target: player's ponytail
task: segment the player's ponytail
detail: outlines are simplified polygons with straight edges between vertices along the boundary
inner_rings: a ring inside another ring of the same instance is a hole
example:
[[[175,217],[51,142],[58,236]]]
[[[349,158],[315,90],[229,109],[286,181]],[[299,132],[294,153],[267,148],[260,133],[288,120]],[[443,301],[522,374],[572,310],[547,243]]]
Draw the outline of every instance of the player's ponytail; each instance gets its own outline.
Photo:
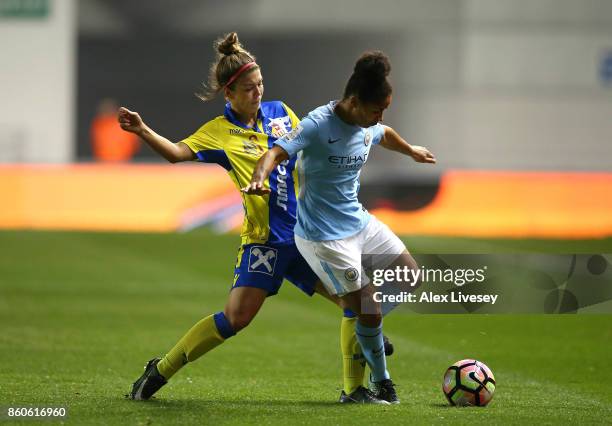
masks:
[[[246,71],[257,69],[258,65],[255,62],[255,57],[251,54],[241,45],[236,32],[231,32],[218,39],[214,42],[213,47],[217,54],[216,61],[210,66],[208,81],[207,83],[202,83],[203,90],[195,95],[204,101],[212,100],[226,85],[232,90],[235,81],[239,75]]]
[[[377,51],[370,51],[362,54],[355,64],[354,71],[349,79],[344,92],[344,99],[354,95],[363,103],[382,103],[392,92],[392,87],[387,78],[391,71],[391,67],[389,59],[383,52]]]

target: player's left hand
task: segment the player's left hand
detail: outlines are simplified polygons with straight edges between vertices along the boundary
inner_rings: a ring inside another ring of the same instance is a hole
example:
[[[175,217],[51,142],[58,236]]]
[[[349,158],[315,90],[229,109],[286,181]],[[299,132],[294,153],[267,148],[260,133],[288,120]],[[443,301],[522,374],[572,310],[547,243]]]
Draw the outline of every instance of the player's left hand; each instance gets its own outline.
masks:
[[[257,182],[255,181],[250,183],[245,187],[241,189],[241,191],[247,194],[252,195],[265,195],[270,193],[271,191],[268,187],[267,189],[263,183],[264,182]]]
[[[416,162],[423,163],[428,163],[435,164],[436,160],[434,156],[427,148],[420,146],[416,146],[412,145],[412,152],[410,155]]]

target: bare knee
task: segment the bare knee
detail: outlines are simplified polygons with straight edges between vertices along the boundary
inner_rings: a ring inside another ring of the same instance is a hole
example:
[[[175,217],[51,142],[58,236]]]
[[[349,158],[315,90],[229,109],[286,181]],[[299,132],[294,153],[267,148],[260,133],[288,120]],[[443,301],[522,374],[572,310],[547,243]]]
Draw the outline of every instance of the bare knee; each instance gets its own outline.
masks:
[[[226,317],[230,323],[234,332],[238,332],[246,327],[250,324],[254,317],[256,313],[253,313],[246,309],[234,308],[236,309],[228,309],[227,306],[224,312]]]
[[[234,331],[237,332],[248,326],[259,310],[268,295],[268,291],[259,288],[242,286],[235,288],[231,291],[230,295],[224,310],[224,313]]]
[[[359,317],[359,322],[363,325],[367,327],[371,327],[374,328],[379,327],[382,321],[382,316],[379,312],[375,314],[360,314]]]

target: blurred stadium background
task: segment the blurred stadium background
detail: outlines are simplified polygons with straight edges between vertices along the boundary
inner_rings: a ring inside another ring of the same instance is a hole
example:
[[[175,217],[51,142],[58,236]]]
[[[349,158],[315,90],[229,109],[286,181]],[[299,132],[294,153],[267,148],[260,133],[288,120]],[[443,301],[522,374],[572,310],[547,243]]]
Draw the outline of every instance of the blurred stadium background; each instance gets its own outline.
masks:
[[[611,253],[612,243],[612,1],[608,0],[172,0],[0,0],[0,351],[2,355],[0,407],[34,405],[67,406],[73,424],[228,424],[371,424],[381,418],[375,406],[349,411],[335,403],[341,383],[337,310],[319,298],[305,299],[290,285],[270,301],[249,328],[174,379],[151,404],[128,404],[122,398],[145,360],[168,349],[190,324],[223,307],[233,272],[237,235],[223,235],[241,222],[240,198],[222,168],[203,164],[168,165],[143,146],[129,162],[111,163],[94,160],[90,130],[107,98],[140,112],[150,126],[176,142],[222,111],[223,99],[204,104],[194,96],[213,58],[212,41],[223,33],[237,30],[246,47],[257,55],[265,77],[265,100],[282,99],[300,116],[340,95],[357,56],[365,49],[382,49],[390,55],[393,65],[394,101],[384,120],[413,143],[429,147],[439,159],[434,168],[376,149],[362,174],[361,200],[417,253],[491,253],[498,252]],[[610,355],[611,329],[612,311],[610,290],[583,315],[394,315],[384,326],[397,348],[390,361],[404,404],[383,414],[387,423],[524,424],[575,422],[602,424],[612,416]],[[440,389],[443,372],[454,361],[469,357],[481,359],[494,370],[499,385],[494,401],[486,410],[448,410]],[[567,292],[554,283],[542,289],[542,312],[561,312]],[[610,284],[611,267],[596,282]],[[550,298],[554,309],[543,309]]]
[[[144,146],[127,166],[94,163],[90,131],[101,101],[109,98],[140,112],[148,124],[173,141],[179,140],[222,111],[223,99],[204,104],[194,96],[213,58],[212,41],[221,34],[235,29],[263,67],[266,87],[265,99],[283,99],[301,116],[317,106],[339,97],[357,55],[368,48],[385,50],[392,58],[395,98],[385,120],[411,142],[429,147],[439,159],[435,167],[419,166],[401,157],[377,149],[363,174],[362,200],[400,234],[502,237],[600,238],[612,235],[612,12],[612,2],[605,0],[498,0],[314,1],[246,0],[238,1],[166,0],[132,1],[104,0],[0,0],[0,65],[2,69],[0,108],[0,229],[55,229],[173,231],[212,223],[222,230],[233,229],[240,220],[239,198],[225,175],[214,168],[198,165],[159,168],[161,160]],[[185,177],[195,183],[188,188],[177,189]]]

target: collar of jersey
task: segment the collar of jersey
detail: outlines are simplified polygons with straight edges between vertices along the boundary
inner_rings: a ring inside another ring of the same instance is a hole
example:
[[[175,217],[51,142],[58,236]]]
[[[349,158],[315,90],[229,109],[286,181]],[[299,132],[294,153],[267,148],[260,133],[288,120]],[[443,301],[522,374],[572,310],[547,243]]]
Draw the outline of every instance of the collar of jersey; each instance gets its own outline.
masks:
[[[329,102],[328,106],[331,112],[332,117],[343,126],[354,131],[360,131],[364,129],[365,128],[360,127],[360,126],[347,123],[344,121],[336,114],[335,109],[336,105],[340,102],[338,100],[334,100]]]
[[[248,127],[237,118],[234,112],[231,108],[231,103],[227,102],[225,107],[224,116],[233,124],[247,130],[254,130],[260,133],[265,133],[265,123],[264,116],[261,107],[259,109],[257,115],[257,120],[253,127]],[[262,131],[258,128],[257,123],[260,119],[264,129],[264,131]]]

